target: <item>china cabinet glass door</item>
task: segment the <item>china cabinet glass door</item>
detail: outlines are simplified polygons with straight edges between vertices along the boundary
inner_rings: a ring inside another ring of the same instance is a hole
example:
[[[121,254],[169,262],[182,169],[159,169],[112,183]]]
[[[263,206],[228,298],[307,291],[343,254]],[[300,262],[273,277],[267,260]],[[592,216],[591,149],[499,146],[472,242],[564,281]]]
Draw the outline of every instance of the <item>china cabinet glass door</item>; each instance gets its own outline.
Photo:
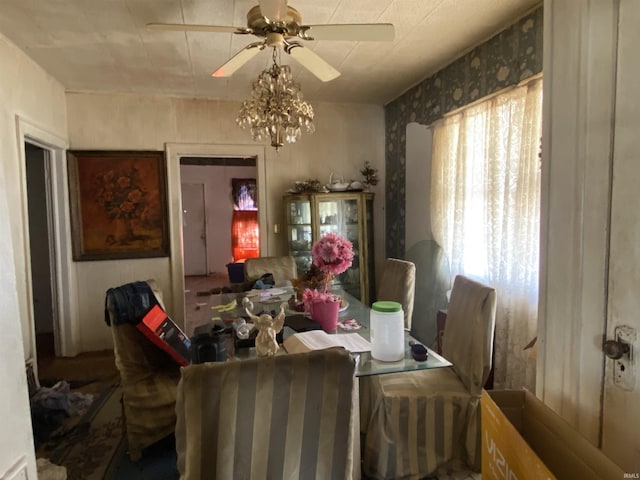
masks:
[[[358,197],[344,198],[330,196],[328,197],[317,197],[318,236],[314,241],[328,233],[336,233],[352,242],[354,255],[352,267],[334,279],[334,284],[340,285],[348,292],[357,298],[361,298],[360,245],[360,229]]]
[[[343,193],[319,193],[284,195],[284,202],[286,217],[286,229],[288,253],[296,259],[299,277],[303,277],[310,268],[312,263],[311,250],[313,243],[328,233],[336,233],[349,240],[353,244],[354,257],[352,265],[348,270],[333,280],[338,285],[367,305],[374,296],[373,239],[373,194],[364,192],[345,192]]]
[[[311,248],[313,239],[312,231],[311,203],[309,197],[298,197],[289,199],[287,211],[287,229],[289,249],[290,254],[295,258],[298,270],[298,275],[301,275],[308,270],[311,265]]]

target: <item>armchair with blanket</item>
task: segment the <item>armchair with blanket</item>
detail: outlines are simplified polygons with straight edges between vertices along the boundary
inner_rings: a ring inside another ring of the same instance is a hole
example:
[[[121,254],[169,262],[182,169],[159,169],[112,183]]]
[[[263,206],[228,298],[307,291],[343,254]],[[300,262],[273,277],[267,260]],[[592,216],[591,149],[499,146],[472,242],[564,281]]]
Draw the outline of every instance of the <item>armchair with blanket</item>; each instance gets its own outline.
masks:
[[[135,325],[145,313],[157,304],[164,308],[161,291],[154,280],[143,282],[135,282],[110,289],[106,292],[105,307],[105,320],[111,329],[114,345],[115,362],[121,378],[123,415],[130,459],[135,460],[140,459],[143,449],[166,437],[174,432],[176,420],[175,409],[177,386],[180,376],[180,366],[172,357],[149,340]]]

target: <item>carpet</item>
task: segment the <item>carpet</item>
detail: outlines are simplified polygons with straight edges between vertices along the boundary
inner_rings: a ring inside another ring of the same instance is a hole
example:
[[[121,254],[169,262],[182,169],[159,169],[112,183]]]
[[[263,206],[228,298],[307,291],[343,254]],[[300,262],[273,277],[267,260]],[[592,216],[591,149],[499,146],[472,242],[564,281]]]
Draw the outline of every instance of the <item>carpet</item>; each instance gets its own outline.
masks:
[[[73,426],[59,435],[53,437],[38,448],[37,456],[47,458],[54,464],[67,467],[67,480],[102,480],[123,438],[123,430],[122,409],[120,400],[123,393],[118,383],[108,386],[98,395],[89,408]]]
[[[170,435],[143,450],[141,459],[135,462],[130,459],[126,450],[126,442],[124,439],[118,448],[104,477],[105,480],[178,480],[180,477],[177,467],[177,456],[175,448],[175,439],[174,435]]]

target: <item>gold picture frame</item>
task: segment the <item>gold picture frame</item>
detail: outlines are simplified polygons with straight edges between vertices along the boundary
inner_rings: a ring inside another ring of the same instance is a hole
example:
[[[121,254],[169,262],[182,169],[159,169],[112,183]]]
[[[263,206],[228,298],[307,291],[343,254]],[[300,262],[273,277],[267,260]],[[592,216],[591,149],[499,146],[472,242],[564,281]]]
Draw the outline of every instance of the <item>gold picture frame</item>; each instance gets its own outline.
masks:
[[[67,151],[68,164],[73,256],[74,261],[85,261],[161,257],[169,256],[166,186],[166,166],[163,152],[149,151]]]

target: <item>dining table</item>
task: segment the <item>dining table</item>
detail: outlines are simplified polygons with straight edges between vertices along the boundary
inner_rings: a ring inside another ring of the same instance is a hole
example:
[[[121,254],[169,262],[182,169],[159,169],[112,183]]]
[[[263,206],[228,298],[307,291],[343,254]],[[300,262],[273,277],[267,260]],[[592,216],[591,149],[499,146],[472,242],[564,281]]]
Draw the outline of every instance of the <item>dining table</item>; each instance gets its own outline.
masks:
[[[283,341],[297,333],[287,322],[287,318],[309,314],[291,309],[289,301],[294,292],[292,286],[285,286],[261,290],[212,294],[200,306],[200,314],[193,330],[200,330],[215,325],[225,326],[230,335],[227,344],[228,360],[240,360],[258,357],[254,346],[240,346],[232,339],[233,325],[236,321],[250,321],[243,305],[245,298],[250,299],[253,305],[252,313],[257,314],[264,312],[275,315],[280,311],[280,306],[284,304],[287,317],[280,337]],[[398,361],[383,361],[373,358],[370,350],[350,352],[356,363],[356,377],[448,367],[453,364],[425,345],[427,351],[426,360],[415,360],[411,352],[411,343],[421,343],[410,335],[410,331],[404,330],[404,357]],[[336,335],[359,335],[369,343],[371,339],[370,316],[371,308],[338,286],[331,290],[342,298],[342,306],[340,310]],[[277,354],[288,354],[284,348],[279,348]]]
[[[410,333],[404,329],[404,357],[398,361],[381,361],[372,357],[370,348],[371,332],[370,320],[371,308],[338,286],[332,286],[332,292],[341,297],[341,305],[337,331],[328,335],[360,335],[356,344],[368,344],[368,348],[360,348],[350,353],[355,362],[355,379],[353,395],[352,432],[349,448],[352,452],[351,479],[361,479],[360,445],[361,427],[367,429],[361,424],[362,408],[367,409],[363,405],[360,393],[361,383],[369,376],[449,367],[453,364],[425,345],[427,353],[426,358],[414,359],[411,353],[411,343],[419,343]],[[292,335],[310,333],[297,331],[291,326],[299,326],[299,322],[295,323],[289,320],[298,319],[306,313],[291,309],[290,299],[295,293],[291,285],[269,289],[213,294],[200,304],[200,313],[194,331],[204,331],[215,326],[224,326],[226,331],[232,333],[226,338],[227,361],[240,361],[258,357],[254,346],[241,345],[233,335],[233,325],[237,322],[249,322],[249,317],[244,309],[250,299],[253,314],[267,313],[273,316],[277,315],[281,307],[285,309],[286,314],[284,327],[279,334],[280,346],[275,355],[288,355],[282,344]],[[307,317],[306,327],[313,320]]]

